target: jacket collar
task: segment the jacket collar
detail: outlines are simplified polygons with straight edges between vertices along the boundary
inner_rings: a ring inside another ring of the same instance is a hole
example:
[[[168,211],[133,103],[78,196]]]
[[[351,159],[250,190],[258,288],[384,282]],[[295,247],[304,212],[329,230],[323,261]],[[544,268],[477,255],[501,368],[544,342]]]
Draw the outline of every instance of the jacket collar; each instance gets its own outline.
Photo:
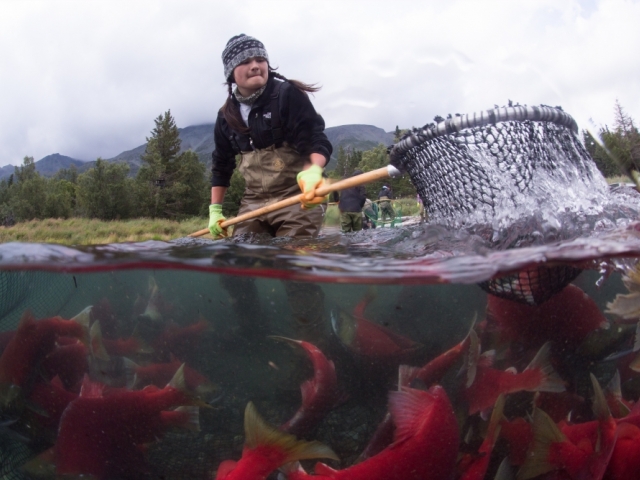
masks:
[[[280,81],[270,76],[268,80],[266,88],[260,97],[252,104],[251,109],[255,108],[259,106],[261,107],[265,105],[269,105],[271,100],[271,95],[274,89],[275,83]],[[238,107],[241,103],[232,95],[232,100]]]

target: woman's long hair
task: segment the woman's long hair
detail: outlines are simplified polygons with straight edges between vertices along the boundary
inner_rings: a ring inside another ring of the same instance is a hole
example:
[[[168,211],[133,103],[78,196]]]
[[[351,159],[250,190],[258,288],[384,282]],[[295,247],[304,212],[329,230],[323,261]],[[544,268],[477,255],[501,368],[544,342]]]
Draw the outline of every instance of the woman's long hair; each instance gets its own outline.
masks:
[[[221,110],[226,121],[232,130],[242,133],[248,133],[249,129],[244,122],[239,109],[233,101],[233,77],[232,80],[225,83],[228,88],[228,96]],[[321,87],[316,87],[315,84],[307,84],[297,80],[291,80],[278,73],[269,66],[269,78],[276,78],[285,81],[287,81],[297,89],[305,94],[312,93],[319,91]]]

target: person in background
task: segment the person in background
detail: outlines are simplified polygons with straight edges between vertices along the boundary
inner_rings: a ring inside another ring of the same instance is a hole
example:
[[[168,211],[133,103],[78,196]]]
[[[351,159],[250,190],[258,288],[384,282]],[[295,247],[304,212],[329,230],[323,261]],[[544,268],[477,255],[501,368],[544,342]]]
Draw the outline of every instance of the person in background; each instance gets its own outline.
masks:
[[[381,222],[385,222],[387,217],[392,221],[395,217],[395,213],[391,204],[391,200],[393,199],[393,194],[392,190],[388,185],[384,185],[380,191],[378,195],[379,205],[379,209],[381,213]]]
[[[318,206],[327,199],[315,196],[315,190],[324,183],[323,171],[331,156],[332,147],[324,132],[324,120],[315,110],[307,94],[317,92],[319,88],[299,81],[286,79],[271,67],[267,50],[262,42],[243,33],[231,38],[224,49],[222,59],[228,94],[227,100],[218,113],[214,129],[215,149],[212,154],[211,199],[209,229],[214,237],[226,236],[228,231],[220,226],[226,219],[222,211],[222,204],[236,165],[235,155],[241,156],[238,167],[247,185],[240,206],[239,215],[252,211],[302,192],[304,197],[301,203],[237,224],[232,232],[234,236],[252,233],[278,237],[313,238],[317,236],[322,225],[324,210]],[[264,335],[265,329],[257,290],[252,278],[226,275],[221,277],[223,285],[229,293],[240,325],[240,333],[246,336]],[[322,327],[324,313],[322,288],[315,284],[286,281],[285,287],[293,316],[302,330]],[[301,337],[313,336],[300,333]]]
[[[353,232],[362,230],[363,226],[362,221],[362,209],[366,199],[366,192],[364,186],[360,185],[343,190],[340,194],[339,198],[338,207],[340,211],[340,216],[341,228],[343,233]],[[363,174],[362,171],[357,169],[349,176],[352,177]]]
[[[371,199],[366,198],[362,212],[363,218],[363,229],[372,229],[376,228],[376,223],[378,219],[378,205],[370,200]]]

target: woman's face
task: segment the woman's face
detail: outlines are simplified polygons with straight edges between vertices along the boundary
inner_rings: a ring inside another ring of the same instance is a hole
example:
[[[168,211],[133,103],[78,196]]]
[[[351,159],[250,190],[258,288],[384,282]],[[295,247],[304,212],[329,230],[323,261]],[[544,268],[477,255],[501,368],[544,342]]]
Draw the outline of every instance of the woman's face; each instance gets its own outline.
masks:
[[[264,57],[252,57],[239,65],[233,70],[234,82],[238,87],[238,89],[243,96],[247,96],[250,95],[261,88],[267,83],[268,77],[268,63]]]

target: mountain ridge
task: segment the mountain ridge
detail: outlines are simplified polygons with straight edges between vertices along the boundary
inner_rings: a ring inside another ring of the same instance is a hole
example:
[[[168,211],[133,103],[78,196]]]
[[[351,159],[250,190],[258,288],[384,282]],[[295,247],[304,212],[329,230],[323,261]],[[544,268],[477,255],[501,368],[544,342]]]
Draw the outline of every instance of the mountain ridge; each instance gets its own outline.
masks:
[[[366,150],[373,148],[379,144],[389,145],[393,143],[394,134],[372,125],[358,124],[352,124],[326,128],[325,132],[333,147],[332,161],[327,169],[331,170],[335,165],[338,149],[341,145],[345,150],[351,149]],[[206,123],[207,124],[194,125],[178,129],[181,142],[181,152],[191,149],[197,154],[201,162],[210,167],[211,154],[214,149],[214,142],[213,135],[214,123]],[[95,166],[95,160],[91,161],[80,160],[56,153],[45,156],[39,160],[35,161],[36,170],[45,177],[50,177],[54,175],[61,169],[68,169],[74,166],[80,174]],[[147,143],[146,143],[125,151],[115,156],[104,160],[108,162],[118,162],[128,164],[130,168],[129,175],[134,176],[142,164],[140,157],[145,151]],[[15,167],[11,164],[0,168],[0,180],[9,178],[14,172]]]

